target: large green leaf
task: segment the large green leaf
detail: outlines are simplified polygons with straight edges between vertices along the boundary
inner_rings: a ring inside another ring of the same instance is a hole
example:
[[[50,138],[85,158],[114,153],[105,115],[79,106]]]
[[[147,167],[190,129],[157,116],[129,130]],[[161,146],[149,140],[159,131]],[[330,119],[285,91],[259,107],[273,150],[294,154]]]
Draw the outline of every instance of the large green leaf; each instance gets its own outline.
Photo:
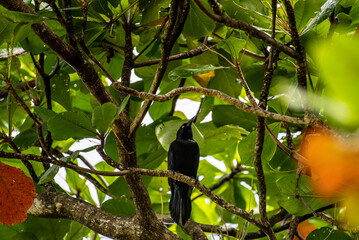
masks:
[[[28,219],[24,222],[17,224],[13,226],[7,226],[0,224],[0,239],[5,240],[11,240],[15,239],[22,240],[34,240],[32,239],[40,240],[44,240],[63,239],[68,231],[71,220],[59,219],[50,219],[28,216]]]
[[[351,240],[352,238],[344,232],[327,227],[322,227],[322,228],[314,230],[308,235],[306,239],[309,240],[317,240],[321,239],[330,240]]]
[[[22,149],[26,149],[32,146],[38,139],[38,137],[36,127],[32,127],[32,128],[26,130],[19,133],[13,140],[16,146]]]
[[[70,78],[68,74],[62,71],[59,72],[59,73],[54,76],[51,80],[51,93],[52,99],[64,107],[66,110],[71,111],[72,109],[72,99],[70,95]]]
[[[35,33],[31,32],[29,32],[27,36],[24,40],[20,41],[20,43],[23,49],[34,54],[39,54],[44,52],[47,48],[47,46],[43,42]]]
[[[70,225],[70,227],[69,231],[66,236],[65,240],[81,240],[89,234],[90,230],[90,229],[79,223],[75,221],[72,221]]]
[[[43,107],[35,106],[34,109],[35,113],[42,118],[42,120],[46,121],[47,122],[48,122],[50,118],[55,117],[57,114],[53,111]]]
[[[215,76],[209,81],[208,88],[215,89],[223,92],[232,97],[237,98],[240,94],[242,89],[242,85],[240,83],[237,72],[233,69],[220,69],[215,72]]]
[[[93,111],[92,116],[92,124],[94,128],[98,129],[98,130],[101,134],[105,134],[111,123],[112,123],[117,112],[117,108],[116,105],[110,102],[108,102],[100,106],[96,107]]]
[[[323,5],[321,8],[321,11],[317,14],[303,31],[301,34],[302,35],[303,35],[308,32],[313,28],[328,18],[333,11],[336,6],[341,0],[327,0]]]
[[[64,112],[58,114],[54,117],[49,120],[48,123],[49,130],[51,131],[53,139],[58,140],[65,140],[69,138],[79,139],[89,137],[96,137],[96,130],[92,127],[90,119],[82,112]]]
[[[247,135],[248,133],[247,131],[240,127],[236,125],[225,125],[218,128],[214,128],[208,131],[204,134],[204,141],[205,141],[202,147],[201,148],[201,155],[205,156],[225,152],[227,148],[231,147],[233,143],[242,139],[242,135]]]
[[[255,115],[244,112],[233,106],[229,105],[216,105],[213,107],[212,116],[213,122],[217,127],[221,126],[231,124],[237,125],[249,131],[252,131],[256,126],[256,117]]]
[[[299,216],[311,213],[311,212],[306,205],[294,196],[297,178],[296,174],[288,174],[277,180],[277,185],[280,191],[280,197],[279,204],[284,208],[291,214]],[[310,205],[313,210],[316,210],[320,208],[328,205],[337,201],[336,199],[330,199],[318,196],[318,194],[314,191],[310,185],[311,179],[304,175],[302,175],[299,182],[298,189],[298,194]]]
[[[193,38],[200,38],[211,34],[215,27],[215,23],[209,18],[191,1],[190,3],[191,7],[185,25],[184,24],[183,34]]]
[[[256,140],[256,131],[253,131],[243,140],[238,144],[238,152],[241,158],[241,160],[242,164],[246,165],[253,166],[254,155],[254,151]],[[262,153],[262,161],[266,162],[271,160],[275,153],[277,148],[277,144],[276,143],[270,136],[266,131],[264,139],[264,141]],[[272,131],[275,137],[276,136],[277,136],[279,132],[280,128],[280,124],[278,123],[274,123],[269,125],[269,127]]]
[[[169,1],[165,0],[140,0],[139,3],[139,7],[142,12],[141,25],[146,24],[156,20],[160,18],[160,16],[161,8],[165,8],[169,6]]]
[[[115,215],[122,216],[133,216],[136,212],[135,207],[133,201],[128,200],[125,198],[120,198],[116,199],[110,199],[106,201],[102,204],[101,209],[111,213]]]
[[[3,8],[0,12],[0,18],[3,22],[3,19],[5,19],[9,20],[13,22],[30,23],[35,23],[40,22],[44,20],[44,18],[38,15],[27,13],[16,11],[11,11]]]
[[[315,12],[319,11],[320,10],[320,6],[319,6],[317,1],[313,0],[300,0],[294,4],[294,10],[297,27],[300,30],[306,25],[309,20],[315,16]]]

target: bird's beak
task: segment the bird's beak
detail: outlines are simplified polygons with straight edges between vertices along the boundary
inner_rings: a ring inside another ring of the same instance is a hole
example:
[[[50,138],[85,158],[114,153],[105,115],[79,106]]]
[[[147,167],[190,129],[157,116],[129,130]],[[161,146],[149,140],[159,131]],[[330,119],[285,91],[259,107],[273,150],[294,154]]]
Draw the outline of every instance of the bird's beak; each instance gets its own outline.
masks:
[[[196,116],[194,117],[188,121],[189,122],[185,125],[190,126],[191,126],[192,123],[196,122]]]

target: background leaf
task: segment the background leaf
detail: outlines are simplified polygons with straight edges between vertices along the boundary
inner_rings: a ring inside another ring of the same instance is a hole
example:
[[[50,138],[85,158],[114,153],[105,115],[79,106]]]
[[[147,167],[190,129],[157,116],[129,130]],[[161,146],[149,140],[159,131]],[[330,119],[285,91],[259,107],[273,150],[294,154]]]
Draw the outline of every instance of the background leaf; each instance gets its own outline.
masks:
[[[54,139],[60,140],[64,140],[72,137],[75,139],[87,137],[95,137],[96,133],[95,129],[91,126],[91,120],[82,112],[65,112],[58,114],[54,117],[49,120],[48,126],[51,132]]]

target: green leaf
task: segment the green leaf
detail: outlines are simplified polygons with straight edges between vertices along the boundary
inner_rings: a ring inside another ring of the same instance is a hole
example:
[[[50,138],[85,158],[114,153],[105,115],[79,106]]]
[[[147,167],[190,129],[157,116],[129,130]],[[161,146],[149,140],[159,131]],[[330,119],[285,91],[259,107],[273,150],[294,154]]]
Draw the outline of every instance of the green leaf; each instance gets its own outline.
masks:
[[[87,188],[86,182],[87,180],[79,177],[79,174],[74,171],[70,169],[66,168],[66,181],[68,184],[72,193],[75,194],[84,192],[88,187]]]
[[[122,112],[125,108],[131,96],[132,95],[127,95],[123,100],[120,105],[118,110],[118,114],[122,113]]]
[[[180,126],[189,121],[183,120],[171,120],[158,125],[155,130],[156,135],[158,140],[166,151],[168,151],[170,145],[176,138],[177,131],[179,130]],[[193,137],[200,147],[200,148],[204,141],[203,136],[196,126],[195,124],[192,124]]]
[[[212,115],[213,123],[218,127],[226,125],[233,124],[237,125],[245,129],[245,130],[252,131],[256,126],[256,117],[255,115],[244,112],[233,106],[229,105],[215,105],[213,108]]]
[[[116,162],[119,162],[119,157],[116,143],[116,139],[115,135],[113,131],[111,131],[107,136],[105,140],[105,146],[104,148],[105,152],[110,158]]]
[[[215,89],[223,92],[232,97],[236,98],[240,95],[242,88],[242,86],[239,81],[237,72],[233,69],[220,69],[215,72],[215,76],[209,80],[208,88]]]
[[[116,116],[117,109],[116,105],[110,102],[108,102],[100,106],[96,107],[93,111],[92,118],[92,126],[97,129],[101,134],[105,134],[110,125],[113,121],[115,116]]]
[[[37,217],[28,216],[28,219],[24,222],[17,224],[13,226],[7,226],[0,224],[0,239],[5,240],[10,240],[14,239],[23,240],[31,240],[35,239],[39,240],[43,240],[64,239],[65,236],[69,229],[70,220],[58,219],[49,219]]]
[[[204,141],[205,141],[202,147],[201,148],[201,155],[206,156],[206,155],[210,155],[218,153],[222,153],[232,146],[232,144],[242,139],[242,135],[247,135],[248,133],[247,131],[240,127],[236,125],[225,125],[218,128],[214,128],[208,131],[204,134]]]
[[[49,120],[48,125],[50,131],[54,140],[65,140],[69,138],[79,139],[89,137],[96,137],[96,130],[92,127],[90,119],[82,112],[64,112],[58,114],[54,117]]]
[[[131,194],[126,183],[126,182],[123,177],[118,177],[114,182],[109,185],[109,189],[110,193],[111,193],[117,196],[122,197],[131,197]]]
[[[47,171],[46,169],[46,171],[40,178],[38,184],[43,184],[47,182],[52,181],[54,177],[55,177],[58,172],[60,168],[60,166],[56,165],[51,166]]]
[[[185,35],[193,38],[197,38],[197,39],[205,36],[210,35],[215,28],[215,22],[214,22],[204,14],[203,13],[193,2],[190,2],[191,7],[182,32]]]
[[[24,40],[20,41],[20,43],[23,49],[34,54],[39,54],[44,52],[47,48],[47,47],[39,37],[33,32],[29,32],[27,36]]]
[[[155,130],[150,126],[140,126],[136,132],[136,151],[138,155],[139,156],[146,153],[151,152],[155,150],[155,152],[158,148],[159,142],[158,144],[157,138],[155,134]]]
[[[221,66],[217,67],[210,64],[206,65],[190,64],[186,65],[180,66],[176,68],[169,72],[169,76],[170,80],[174,81],[180,78],[185,78],[201,74],[207,73],[214,70],[219,69],[226,68]]]
[[[68,74],[62,71],[59,72],[59,73],[54,76],[51,80],[51,93],[52,99],[64,107],[66,110],[71,111],[72,109],[72,100],[70,94],[70,78]]]
[[[302,35],[306,34],[308,32],[313,28],[328,18],[333,11],[336,6],[341,0],[328,0],[322,5],[321,10],[312,20],[308,25],[303,31],[301,34]]]
[[[151,169],[155,169],[160,166],[167,156],[167,152],[162,148],[158,150],[158,151],[140,155],[138,158],[138,163],[140,168]]]
[[[220,47],[223,49],[231,55],[236,58],[238,58],[241,50],[243,49],[246,44],[246,40],[235,37],[232,37],[228,38],[218,44],[218,47]]]
[[[36,236],[30,232],[22,232],[18,233],[10,239],[13,240],[38,240],[38,238],[36,238]]]
[[[0,12],[0,19],[7,19],[13,22],[30,23],[34,23],[41,22],[44,20],[43,17],[36,15],[33,14],[16,11],[11,11],[3,8]]]
[[[238,152],[240,156],[241,160],[241,163],[245,165],[253,166],[254,155],[254,151],[256,140],[256,131],[253,131],[243,140],[238,144]],[[277,148],[277,144],[276,143],[270,136],[266,130],[265,134],[263,147],[262,154],[262,161],[266,162],[271,160],[275,153]],[[275,137],[276,136],[277,136],[279,132],[280,128],[280,124],[278,123],[274,123],[269,125],[269,127],[272,131]]]
[[[122,216],[133,216],[136,212],[135,207],[133,201],[128,200],[125,198],[119,198],[117,199],[110,199],[106,201],[102,204],[101,209],[115,215]]]
[[[32,127],[32,128],[26,130],[19,133],[13,140],[16,146],[20,147],[22,149],[27,149],[33,145],[38,139],[38,137],[36,127]]]
[[[165,8],[169,6],[167,0],[140,0],[139,3],[139,7],[141,11],[143,11],[142,15],[141,24],[142,25],[149,23],[156,20],[160,18],[161,8]]]
[[[314,0],[299,0],[299,1],[295,3],[294,8],[295,17],[297,25],[297,28],[300,30],[306,25],[309,20],[315,16],[315,12],[317,12],[320,10],[320,6],[317,5],[318,2]]]
[[[34,109],[35,113],[42,118],[42,120],[46,121],[47,122],[48,122],[50,118],[54,117],[58,114],[53,111],[43,107],[35,106]]]
[[[307,236],[306,240],[316,240],[320,239],[331,240],[351,240],[352,238],[344,232],[327,227],[322,227],[322,228],[314,230]]]
[[[356,0],[342,0],[340,3],[340,5],[344,7],[344,8],[348,8],[353,6],[356,2]]]
[[[81,240],[85,237],[90,233],[90,229],[79,223],[75,221],[72,221],[70,225],[70,227],[69,231],[66,236],[65,240]]]
[[[294,215],[301,216],[312,212],[301,202],[301,201],[294,196],[296,184],[296,174],[287,174],[287,175],[277,180],[277,186],[280,191],[280,197],[279,202],[280,206],[286,209],[290,213]],[[310,185],[311,179],[303,174],[299,179],[298,191],[299,195],[310,205],[313,210],[316,210],[320,208],[328,205],[337,201],[337,199],[330,199],[318,196],[318,194],[314,191]]]
[[[110,18],[111,16],[112,18],[112,13],[108,6],[108,1],[106,0],[94,0],[91,5],[91,8],[96,10],[96,12],[101,13],[105,15]]]

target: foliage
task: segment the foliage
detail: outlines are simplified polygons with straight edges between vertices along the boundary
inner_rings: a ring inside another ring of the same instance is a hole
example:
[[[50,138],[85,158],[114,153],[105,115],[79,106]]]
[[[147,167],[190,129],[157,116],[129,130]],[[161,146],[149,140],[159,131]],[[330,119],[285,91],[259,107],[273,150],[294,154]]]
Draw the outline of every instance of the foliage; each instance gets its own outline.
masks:
[[[162,214],[169,230],[184,239],[191,235],[188,228],[177,226],[168,218],[169,188],[166,177],[171,176],[168,172],[159,173],[151,170],[167,170],[167,151],[180,125],[192,117],[201,103],[197,122],[193,124],[194,138],[200,146],[199,182],[212,190],[208,192],[198,184],[193,190],[192,221],[210,226],[202,229],[210,240],[224,237],[243,239],[247,236],[258,239],[267,236],[271,239],[293,238],[295,230],[274,232],[284,220],[288,230],[290,224],[284,216],[268,229],[263,223],[284,213],[301,222],[310,219],[312,233],[306,232],[307,239],[352,239],[356,233],[353,226],[340,227],[340,223],[347,224],[345,206],[336,205],[343,197],[335,194],[343,189],[336,172],[339,168],[347,184],[357,175],[357,150],[335,149],[340,143],[323,139],[313,144],[310,139],[299,152],[299,146],[307,128],[314,126],[353,135],[358,131],[359,107],[357,97],[359,91],[358,76],[359,46],[358,41],[359,1],[315,0],[274,1],[274,6],[268,1],[226,1],[207,1],[148,0],[38,1],[0,0],[0,71],[2,78],[0,85],[0,179],[4,180],[8,173],[23,170],[17,177],[23,179],[32,178],[39,195],[51,191],[71,195],[73,200],[81,199],[114,216],[119,216],[131,226],[133,217],[161,223],[150,214],[154,212]],[[18,221],[11,218],[0,221],[11,226],[0,225],[0,239],[81,239],[85,237],[100,238],[98,234],[107,235],[92,228],[86,220],[62,215],[52,219],[44,213],[29,212],[33,215],[24,221],[26,216],[18,214]],[[3,204],[5,196],[15,195],[6,180],[0,182],[1,195],[0,214],[25,202],[26,208],[15,208],[25,214],[35,195],[30,191],[31,197],[13,198],[9,205]],[[317,154],[314,175],[308,173],[298,178],[298,152],[308,158],[305,151]],[[312,210],[317,210],[340,222],[338,229],[333,229],[332,222],[312,215]],[[66,187],[58,185],[55,179],[61,167],[66,167]],[[108,176],[115,172],[138,168],[150,170],[124,176]],[[77,151],[71,151],[77,142],[90,138],[92,145]],[[159,234],[172,234],[157,225],[139,226]],[[190,107],[193,114],[178,110],[184,100],[197,102]],[[100,163],[82,156],[86,152],[97,153],[101,155]],[[311,181],[321,174],[328,174],[318,184],[312,186]],[[88,166],[85,170],[77,168],[82,161]],[[14,191],[28,189],[16,184]],[[334,164],[323,168],[329,158]],[[2,171],[3,166],[18,168]],[[142,122],[146,114],[152,121]],[[354,156],[344,164],[347,155]],[[272,28],[274,15],[275,23],[275,35]],[[20,7],[14,9],[12,3],[18,3]],[[238,209],[246,211],[242,216]],[[97,196],[89,187],[96,189]]]

